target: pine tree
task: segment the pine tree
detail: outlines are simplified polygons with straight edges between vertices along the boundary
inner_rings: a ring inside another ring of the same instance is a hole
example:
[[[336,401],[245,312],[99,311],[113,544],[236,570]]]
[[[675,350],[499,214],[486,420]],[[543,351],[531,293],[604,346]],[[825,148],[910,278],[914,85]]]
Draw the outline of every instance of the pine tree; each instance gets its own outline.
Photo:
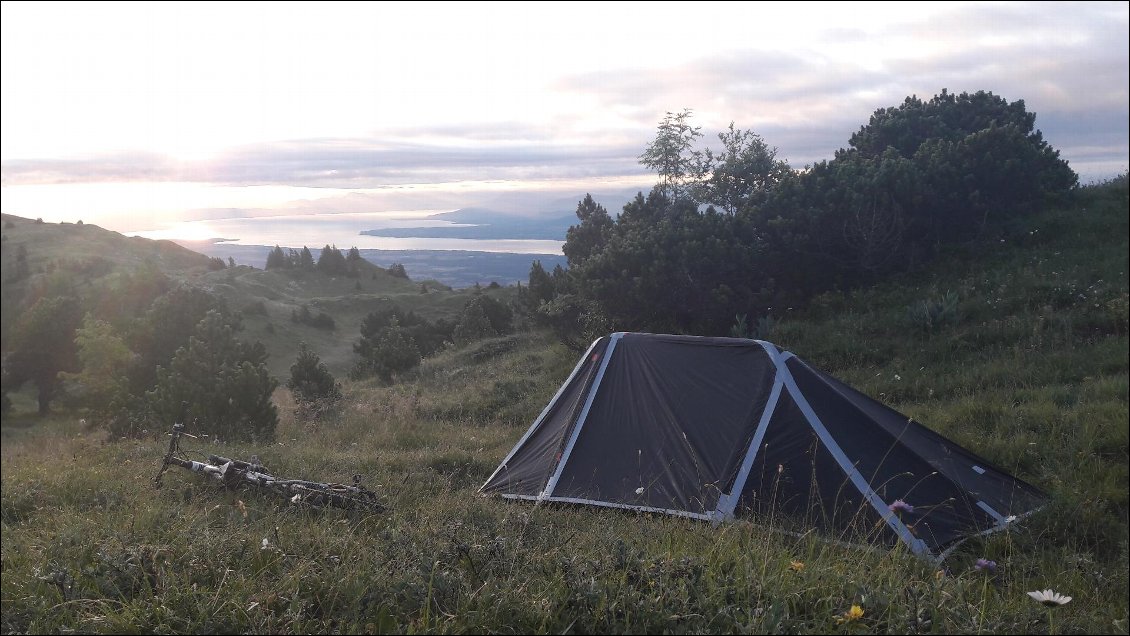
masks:
[[[290,369],[290,377],[286,384],[298,405],[300,415],[316,416],[335,409],[342,398],[340,387],[326,366],[304,341],[299,346],[297,359]]]
[[[297,267],[305,271],[311,271],[315,269],[315,263],[311,252],[307,246],[303,246],[297,262]]]
[[[395,314],[389,318],[388,325],[379,329],[372,337],[364,337],[353,347],[360,357],[353,373],[355,377],[366,377],[374,374],[386,383],[391,383],[395,374],[410,370],[419,364],[422,356],[409,330],[402,326]]]
[[[209,311],[197,327],[187,346],[178,350],[168,368],[159,368],[157,386],[146,394],[157,424],[163,426],[178,421],[194,422],[194,430],[226,440],[269,440],[273,438],[278,421],[277,410],[270,397],[278,383],[270,376],[265,363],[267,355],[262,343],[248,345],[234,338],[232,327],[226,323],[219,312]]]
[[[276,244],[273,250],[268,255],[265,267],[266,270],[275,269],[283,269],[287,267],[288,263],[287,258],[280,246]]]
[[[472,301],[467,304],[453,332],[453,338],[456,345],[463,346],[480,339],[497,335],[488,318],[482,303]]]

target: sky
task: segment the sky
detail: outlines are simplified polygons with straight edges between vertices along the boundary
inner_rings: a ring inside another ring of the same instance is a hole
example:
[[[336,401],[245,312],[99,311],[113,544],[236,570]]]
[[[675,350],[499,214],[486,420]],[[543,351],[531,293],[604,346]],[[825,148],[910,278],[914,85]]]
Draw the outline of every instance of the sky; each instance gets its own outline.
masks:
[[[603,196],[614,209],[656,179],[637,161],[666,113],[690,109],[708,147],[729,124],[756,132],[796,169],[833,156],[878,108],[898,106],[907,97],[986,90],[1037,113],[1036,126],[1087,184],[1127,172],[1130,152],[1130,31],[1127,2],[632,3],[301,3],[60,3],[2,2],[0,164],[3,212],[55,222],[82,220],[125,232],[166,227],[177,221],[284,215],[380,213],[404,219],[474,205],[536,213],[569,211],[586,191]]]

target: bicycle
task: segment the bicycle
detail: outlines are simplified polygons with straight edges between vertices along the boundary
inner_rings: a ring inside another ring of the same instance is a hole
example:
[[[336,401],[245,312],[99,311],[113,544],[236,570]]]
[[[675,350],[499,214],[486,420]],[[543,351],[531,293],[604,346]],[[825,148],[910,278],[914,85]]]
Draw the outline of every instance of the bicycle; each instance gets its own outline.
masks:
[[[242,486],[255,486],[288,498],[293,505],[308,505],[315,508],[332,507],[376,513],[386,511],[387,507],[379,502],[377,494],[361,485],[362,475],[354,474],[351,485],[294,479],[284,479],[274,476],[253,456],[250,462],[232,459],[217,455],[207,455],[207,462],[201,462],[178,456],[181,451],[179,444],[181,436],[196,437],[184,432],[184,423],[174,423],[169,447],[163,459],[161,468],[153,480],[156,488],[161,488],[161,479],[170,466],[178,466],[214,479],[231,488]]]

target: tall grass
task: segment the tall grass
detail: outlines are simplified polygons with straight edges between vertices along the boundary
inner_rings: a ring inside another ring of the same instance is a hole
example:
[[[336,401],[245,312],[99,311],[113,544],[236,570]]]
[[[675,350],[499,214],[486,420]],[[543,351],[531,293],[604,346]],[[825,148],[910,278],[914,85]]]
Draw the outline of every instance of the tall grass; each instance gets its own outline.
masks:
[[[283,414],[277,442],[272,446],[224,445],[222,455],[246,458],[254,453],[276,474],[330,481],[360,473],[391,509],[378,515],[302,510],[264,493],[231,491],[176,468],[165,474],[160,491],[151,484],[167,442],[157,430],[146,440],[113,440],[83,427],[71,413],[37,420],[23,401],[3,423],[0,567],[3,632],[508,633],[1047,633],[1049,613],[1025,592],[1049,587],[1075,598],[1054,613],[1056,633],[1126,633],[1128,612],[1127,465],[1126,201],[1124,188],[1080,203],[1090,216],[1074,224],[1049,214],[1025,241],[977,261],[958,255],[930,273],[857,293],[826,297],[804,314],[789,315],[774,327],[774,341],[1052,493],[1050,507],[1006,533],[968,540],[941,565],[914,558],[904,550],[840,545],[818,532],[783,533],[787,519],[756,519],[713,526],[691,520],[584,507],[509,503],[475,493],[572,368],[574,355],[537,332],[496,339],[437,355],[394,386],[345,382],[346,408],[337,418],[304,422],[284,393],[276,395]],[[907,306],[954,292],[959,318],[926,330],[907,325]],[[995,574],[974,569],[978,557],[998,562]]]

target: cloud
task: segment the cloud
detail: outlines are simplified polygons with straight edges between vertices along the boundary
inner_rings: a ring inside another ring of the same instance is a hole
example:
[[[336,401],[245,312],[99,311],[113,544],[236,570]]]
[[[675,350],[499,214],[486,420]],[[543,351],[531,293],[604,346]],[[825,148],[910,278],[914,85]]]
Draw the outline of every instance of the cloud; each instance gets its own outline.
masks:
[[[858,25],[814,27],[790,45],[769,38],[773,22],[758,23],[753,8],[736,27],[734,46],[685,61],[648,65],[639,61],[545,79],[555,103],[575,105],[541,121],[441,124],[389,132],[314,136],[238,146],[203,159],[181,160],[158,153],[123,152],[66,159],[4,159],[0,172],[3,185],[129,181],[162,182],[181,181],[226,185],[277,185],[368,189],[407,184],[646,177],[637,160],[666,112],[694,109],[693,124],[702,126],[704,145],[717,144],[716,134],[730,124],[757,132],[796,168],[829,158],[880,108],[896,106],[911,94],[927,100],[944,88],[952,92],[988,90],[1010,101],[1023,99],[1046,138],[1077,169],[1126,163],[1130,65],[1126,45],[1127,13],[1126,3],[978,3],[934,6],[931,11],[892,10],[895,21],[865,20]],[[693,43],[671,43],[693,51]]]
[[[732,120],[738,128],[754,130],[796,167],[831,157],[878,108],[898,106],[909,95],[929,99],[945,88],[952,93],[989,91],[1010,101],[1023,100],[1029,111],[1037,114],[1036,128],[1076,167],[1126,162],[1130,64],[1126,43],[1127,15],[1125,4],[1042,3],[994,5],[959,5],[925,19],[907,19],[874,28],[830,28],[814,36],[820,48],[800,44],[789,50],[747,49],[706,56],[656,72],[643,69],[613,69],[571,76],[558,82],[562,91],[591,92],[599,100],[596,108],[632,114],[638,127],[654,126],[666,112],[691,107],[709,142]]]
[[[205,160],[180,161],[150,153],[120,153],[76,159],[5,160],[2,167],[3,185],[123,181],[182,181],[226,185],[284,185],[336,188],[366,188],[409,183],[443,183],[478,180],[563,179],[643,173],[636,160],[639,148],[613,145],[567,145],[544,140],[494,137],[491,131],[421,130],[421,137],[435,141],[383,140],[360,138],[306,139],[244,146]]]

